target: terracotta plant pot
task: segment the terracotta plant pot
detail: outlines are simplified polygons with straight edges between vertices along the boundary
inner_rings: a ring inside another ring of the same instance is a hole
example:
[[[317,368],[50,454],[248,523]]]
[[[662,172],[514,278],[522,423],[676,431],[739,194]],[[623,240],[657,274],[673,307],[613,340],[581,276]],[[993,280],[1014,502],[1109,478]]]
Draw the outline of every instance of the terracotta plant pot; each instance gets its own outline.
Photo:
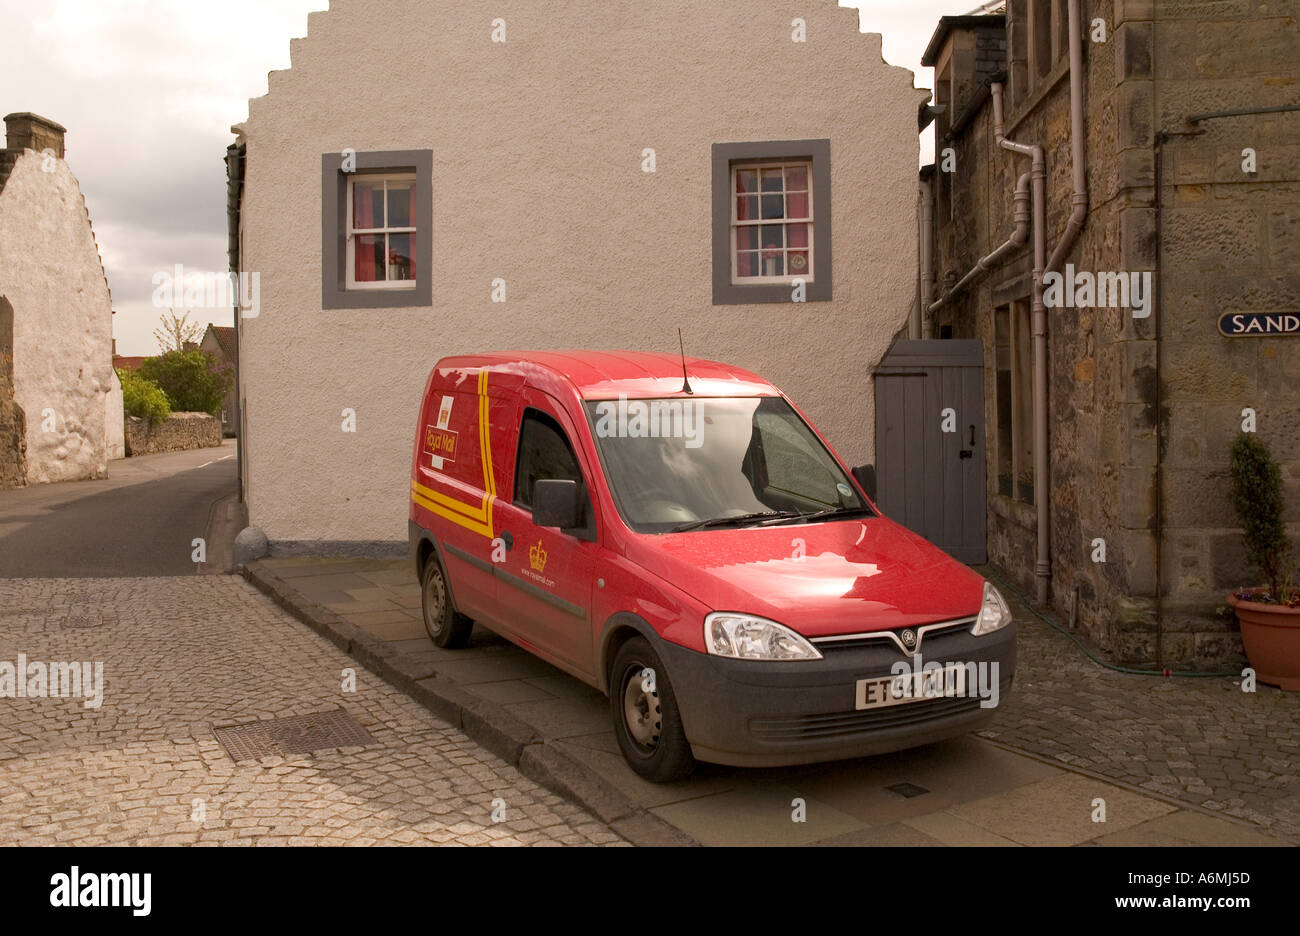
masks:
[[[1239,599],[1231,593],[1226,600],[1234,609],[1240,625],[1244,650],[1259,681],[1288,690],[1300,690],[1300,609]]]

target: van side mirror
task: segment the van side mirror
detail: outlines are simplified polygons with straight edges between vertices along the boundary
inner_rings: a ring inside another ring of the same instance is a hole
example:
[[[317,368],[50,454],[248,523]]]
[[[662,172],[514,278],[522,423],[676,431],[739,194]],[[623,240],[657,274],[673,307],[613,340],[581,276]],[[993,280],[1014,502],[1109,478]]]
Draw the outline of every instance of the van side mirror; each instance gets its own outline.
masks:
[[[532,503],[533,521],[535,525],[545,527],[557,527],[562,530],[569,530],[582,526],[580,493],[578,483],[572,480],[546,479],[535,482],[533,492]]]
[[[877,477],[874,465],[862,465],[852,469],[853,476],[868,497],[874,502],[876,498]]]

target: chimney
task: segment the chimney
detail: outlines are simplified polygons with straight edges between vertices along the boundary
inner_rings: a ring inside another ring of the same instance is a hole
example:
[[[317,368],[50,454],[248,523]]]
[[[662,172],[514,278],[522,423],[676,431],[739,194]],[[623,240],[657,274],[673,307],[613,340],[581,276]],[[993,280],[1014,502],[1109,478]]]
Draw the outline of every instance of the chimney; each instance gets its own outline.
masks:
[[[64,156],[64,138],[66,131],[64,127],[46,118],[27,112],[8,114],[4,119],[6,128],[7,148],[16,151],[28,149],[41,153],[50,148],[60,160]]]

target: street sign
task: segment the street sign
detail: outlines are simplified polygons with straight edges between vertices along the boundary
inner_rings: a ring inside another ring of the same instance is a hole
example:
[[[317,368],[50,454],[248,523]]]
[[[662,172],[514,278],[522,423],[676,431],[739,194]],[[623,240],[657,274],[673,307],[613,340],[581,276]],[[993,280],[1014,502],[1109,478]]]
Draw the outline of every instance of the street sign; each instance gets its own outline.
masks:
[[[1233,338],[1246,337],[1267,337],[1300,336],[1300,312],[1289,312],[1285,313],[1225,313],[1218,318],[1218,329],[1222,335]]]

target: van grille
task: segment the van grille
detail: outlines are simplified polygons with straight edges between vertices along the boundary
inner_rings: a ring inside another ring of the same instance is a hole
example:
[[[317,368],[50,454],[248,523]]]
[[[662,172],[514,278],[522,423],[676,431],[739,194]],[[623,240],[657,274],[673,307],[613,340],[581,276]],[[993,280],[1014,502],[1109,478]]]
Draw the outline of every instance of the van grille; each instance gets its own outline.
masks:
[[[847,738],[855,735],[898,727],[919,725],[971,712],[979,708],[981,700],[977,697],[944,697],[858,711],[780,718],[751,719],[749,725],[754,738],[771,742],[784,742],[811,739]]]
[[[884,644],[892,646],[905,653],[913,652],[905,647],[900,636],[905,628],[851,635],[812,638],[812,642],[820,651],[848,649]],[[917,646],[918,651],[922,642],[959,631],[969,630],[977,620],[972,617],[959,620],[926,625],[912,630],[920,636]]]

